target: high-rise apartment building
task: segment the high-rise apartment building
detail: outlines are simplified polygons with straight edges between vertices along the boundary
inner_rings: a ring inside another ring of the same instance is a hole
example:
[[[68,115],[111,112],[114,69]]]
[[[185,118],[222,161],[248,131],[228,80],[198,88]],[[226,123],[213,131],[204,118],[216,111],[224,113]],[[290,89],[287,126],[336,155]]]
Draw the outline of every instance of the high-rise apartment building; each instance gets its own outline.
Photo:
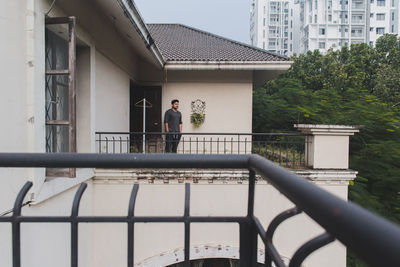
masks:
[[[299,13],[294,10],[295,6],[293,0],[253,0],[251,8],[250,23],[250,32],[251,44],[277,54],[288,56],[293,54],[295,47],[296,36],[294,36],[293,28],[295,27],[294,17]]]
[[[300,30],[301,34],[300,49],[299,53],[303,53],[309,50],[319,49],[323,53],[331,48],[336,49],[352,43],[361,43],[366,41],[366,33],[367,17],[369,18],[367,1],[372,0],[299,0],[300,10]]]
[[[367,43],[374,46],[377,39],[386,33],[400,34],[400,7],[399,0],[253,0],[251,11],[251,24],[250,28],[251,44],[278,54],[289,56],[317,49],[324,53],[331,49],[338,49],[343,46],[347,46],[353,43]]]
[[[323,53],[330,49],[337,49],[345,45],[349,45],[353,43],[360,43],[364,42],[374,46],[377,39],[386,33],[399,33],[399,0],[297,0],[296,2],[300,7],[300,30],[301,34],[300,53],[303,53],[309,50],[319,49]]]
[[[369,44],[374,45],[379,37],[386,33],[400,34],[399,24],[400,22],[399,20],[400,16],[399,0],[368,0],[368,9],[369,17],[367,27],[367,39]]]

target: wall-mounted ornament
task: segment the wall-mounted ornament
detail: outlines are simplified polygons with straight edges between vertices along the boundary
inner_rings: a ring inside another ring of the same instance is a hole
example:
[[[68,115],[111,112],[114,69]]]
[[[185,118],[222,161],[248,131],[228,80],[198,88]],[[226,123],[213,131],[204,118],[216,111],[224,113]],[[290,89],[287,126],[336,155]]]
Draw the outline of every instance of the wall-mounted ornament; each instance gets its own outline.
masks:
[[[194,128],[199,128],[204,122],[205,118],[205,114],[206,102],[199,99],[196,100],[191,102],[191,109],[192,113],[190,117],[190,120]]]

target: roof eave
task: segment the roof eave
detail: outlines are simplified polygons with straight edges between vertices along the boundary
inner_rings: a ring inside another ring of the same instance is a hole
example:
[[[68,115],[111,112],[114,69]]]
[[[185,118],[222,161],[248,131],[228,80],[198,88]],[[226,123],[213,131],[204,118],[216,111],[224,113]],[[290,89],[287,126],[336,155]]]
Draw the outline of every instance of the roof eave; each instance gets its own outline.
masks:
[[[161,53],[155,44],[147,27],[143,19],[137,9],[133,1],[125,0],[117,0],[124,12],[143,40],[148,49],[150,50],[161,67],[165,66],[165,61],[163,58]]]
[[[247,70],[251,71],[262,70],[288,70],[294,62],[292,61],[169,61],[165,64],[165,68],[169,70]]]

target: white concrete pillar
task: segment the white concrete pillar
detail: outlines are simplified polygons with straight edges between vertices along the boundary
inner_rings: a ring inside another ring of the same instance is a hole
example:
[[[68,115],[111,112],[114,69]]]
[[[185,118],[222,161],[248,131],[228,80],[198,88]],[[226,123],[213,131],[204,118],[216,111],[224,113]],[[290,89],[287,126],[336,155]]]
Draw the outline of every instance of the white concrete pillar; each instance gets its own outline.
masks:
[[[359,132],[359,126],[333,125],[322,125],[300,124],[293,125],[303,133],[310,135],[306,137],[306,149],[305,153],[307,167],[308,166],[314,169],[349,169],[349,136],[354,135],[354,133]]]

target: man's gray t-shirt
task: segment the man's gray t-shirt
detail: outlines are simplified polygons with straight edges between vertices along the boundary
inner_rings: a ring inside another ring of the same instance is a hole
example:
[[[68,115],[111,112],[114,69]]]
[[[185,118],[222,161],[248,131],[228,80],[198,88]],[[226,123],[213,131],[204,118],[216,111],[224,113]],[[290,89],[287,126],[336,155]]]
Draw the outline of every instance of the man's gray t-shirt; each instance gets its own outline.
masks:
[[[178,132],[180,131],[179,126],[179,124],[182,124],[182,117],[180,112],[178,111],[175,112],[171,109],[170,109],[166,111],[164,117],[164,123],[168,123],[168,128],[169,132]]]

